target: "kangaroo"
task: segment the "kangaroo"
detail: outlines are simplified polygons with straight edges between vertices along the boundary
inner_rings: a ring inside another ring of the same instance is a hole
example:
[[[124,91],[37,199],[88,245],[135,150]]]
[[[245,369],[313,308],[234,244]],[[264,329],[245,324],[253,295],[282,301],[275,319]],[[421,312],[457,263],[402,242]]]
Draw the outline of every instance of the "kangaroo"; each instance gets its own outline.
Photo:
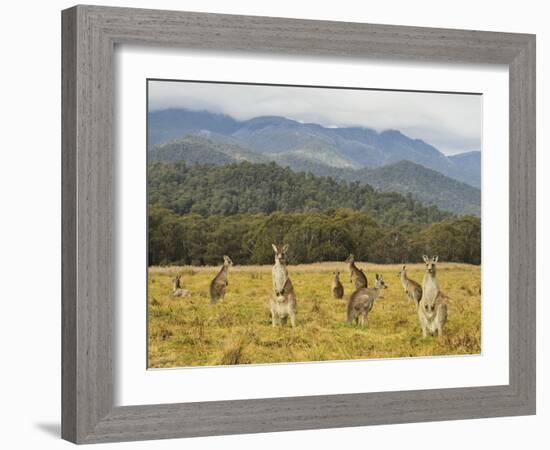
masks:
[[[367,288],[368,286],[368,282],[364,272],[355,265],[355,258],[353,254],[350,254],[348,258],[344,261],[349,264],[350,274],[350,282],[354,282],[356,289]]]
[[[361,327],[368,325],[368,313],[371,311],[375,301],[379,297],[381,289],[386,289],[387,287],[381,275],[376,274],[375,288],[361,288],[352,293],[348,302],[347,309],[347,323],[351,325],[354,321],[359,323]]]
[[[291,325],[294,329],[296,318],[296,297],[291,280],[288,275],[286,264],[286,254],[288,250],[288,244],[279,247],[274,244],[271,244],[275,254],[275,263],[272,270],[273,294],[270,302],[270,306],[272,319],[272,326],[285,325],[289,317]]]
[[[422,288],[419,283],[409,278],[408,277],[406,271],[406,267],[407,266],[403,265],[401,270],[399,273],[401,283],[407,296],[409,300],[414,302],[416,307],[420,301],[422,297]]]
[[[333,271],[334,277],[332,284],[332,294],[335,299],[339,299],[343,298],[344,294],[344,287],[340,281],[339,277],[340,273],[341,272],[334,272]]]
[[[426,265],[426,269],[422,283],[422,296],[417,308],[417,312],[422,332],[423,337],[436,335],[443,336],[443,328],[447,320],[447,305],[442,302],[442,297],[436,276],[436,264],[438,260],[438,256],[434,256],[431,260],[424,254],[423,259]]]
[[[186,297],[190,295],[191,293],[189,290],[181,288],[181,275],[177,275],[172,281],[172,291],[171,293],[172,297]]]
[[[210,294],[211,304],[216,304],[220,299],[223,300],[224,298],[226,288],[228,285],[228,275],[229,267],[233,265],[233,263],[230,257],[224,254],[224,262],[222,267],[216,276],[212,281],[210,285]]]

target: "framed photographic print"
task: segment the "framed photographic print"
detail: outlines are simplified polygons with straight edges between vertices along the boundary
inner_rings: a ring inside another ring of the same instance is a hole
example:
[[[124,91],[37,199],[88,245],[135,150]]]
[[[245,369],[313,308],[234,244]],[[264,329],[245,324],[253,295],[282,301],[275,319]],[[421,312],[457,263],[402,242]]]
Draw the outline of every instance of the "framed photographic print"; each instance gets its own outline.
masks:
[[[63,10],[63,438],[80,443],[200,436],[531,414],[535,412],[535,43],[533,35],[86,6]]]

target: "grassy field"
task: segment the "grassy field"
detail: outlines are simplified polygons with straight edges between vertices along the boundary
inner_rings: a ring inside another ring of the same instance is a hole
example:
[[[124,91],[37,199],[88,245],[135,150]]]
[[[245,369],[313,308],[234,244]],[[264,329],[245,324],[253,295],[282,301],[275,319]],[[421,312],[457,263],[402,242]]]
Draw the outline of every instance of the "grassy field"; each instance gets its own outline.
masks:
[[[224,301],[210,306],[208,294],[209,283],[220,267],[149,267],[148,316],[148,366],[152,368],[216,365],[294,362],[446,355],[480,354],[481,348],[480,266],[438,263],[438,278],[442,291],[447,295],[448,320],[444,337],[422,338],[415,307],[405,296],[398,277],[399,265],[358,264],[366,270],[369,286],[374,285],[374,273],[382,274],[388,287],[376,302],[369,316],[369,328],[362,328],[345,324],[347,299],[353,290],[345,263],[320,263],[305,265],[289,266],[289,274],[296,292],[298,302],[297,325],[294,330],[289,327],[275,328],[271,326],[269,303],[271,292],[271,266],[235,266],[230,269],[229,284]],[[336,270],[340,271],[345,290],[344,300],[334,300],[331,295],[332,273]],[[171,298],[171,280],[177,274],[182,274],[182,287],[193,292],[189,298]],[[424,264],[408,265],[408,276],[421,283],[424,270]]]

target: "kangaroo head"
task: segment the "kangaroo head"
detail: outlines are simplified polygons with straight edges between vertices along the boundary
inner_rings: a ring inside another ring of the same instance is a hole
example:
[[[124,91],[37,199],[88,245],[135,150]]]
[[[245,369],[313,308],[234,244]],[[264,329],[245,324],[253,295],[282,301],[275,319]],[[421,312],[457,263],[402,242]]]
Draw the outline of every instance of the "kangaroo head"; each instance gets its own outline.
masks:
[[[176,289],[180,288],[180,285],[181,275],[176,275],[174,279],[172,280],[173,288]]]
[[[345,263],[346,263],[350,264],[355,262],[355,258],[354,254],[350,253],[350,254],[346,260],[345,259]]]
[[[275,262],[280,262],[278,263],[284,264],[286,263],[286,259],[287,253],[289,246],[290,245],[286,244],[279,246],[272,244],[272,247],[274,251],[275,255]]]
[[[431,273],[429,274],[435,275],[436,273],[436,264],[438,261],[438,256],[434,256],[430,259],[427,255],[423,255],[423,259],[426,265],[426,272]]]
[[[223,257],[224,261],[224,265],[227,266],[232,266],[233,264],[233,262],[229,256],[225,255]]]
[[[402,265],[402,267],[398,274],[398,276],[406,275],[406,265]]]
[[[336,272],[333,272],[334,277],[335,275],[335,279],[338,279],[340,274],[340,273],[339,271],[335,271]]]
[[[375,288],[378,289],[386,289],[387,287],[387,286],[384,281],[382,275],[376,274]]]

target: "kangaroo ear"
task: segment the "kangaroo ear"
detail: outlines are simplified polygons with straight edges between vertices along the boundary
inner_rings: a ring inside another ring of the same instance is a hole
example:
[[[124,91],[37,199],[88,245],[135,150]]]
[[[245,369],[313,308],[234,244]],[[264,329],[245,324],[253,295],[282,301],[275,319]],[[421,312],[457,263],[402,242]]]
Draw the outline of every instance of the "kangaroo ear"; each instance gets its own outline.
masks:
[[[278,251],[277,246],[274,244],[272,244],[272,247],[274,251],[275,252],[277,253]]]
[[[286,253],[288,250],[289,246],[288,244],[284,244],[282,250],[283,253]]]
[[[379,274],[375,274],[377,281],[379,278]]]
[[[438,256],[434,256],[433,258],[433,262],[437,262],[438,260]]]
[[[428,263],[429,261],[429,259],[427,255],[423,255],[423,259],[425,263]]]

